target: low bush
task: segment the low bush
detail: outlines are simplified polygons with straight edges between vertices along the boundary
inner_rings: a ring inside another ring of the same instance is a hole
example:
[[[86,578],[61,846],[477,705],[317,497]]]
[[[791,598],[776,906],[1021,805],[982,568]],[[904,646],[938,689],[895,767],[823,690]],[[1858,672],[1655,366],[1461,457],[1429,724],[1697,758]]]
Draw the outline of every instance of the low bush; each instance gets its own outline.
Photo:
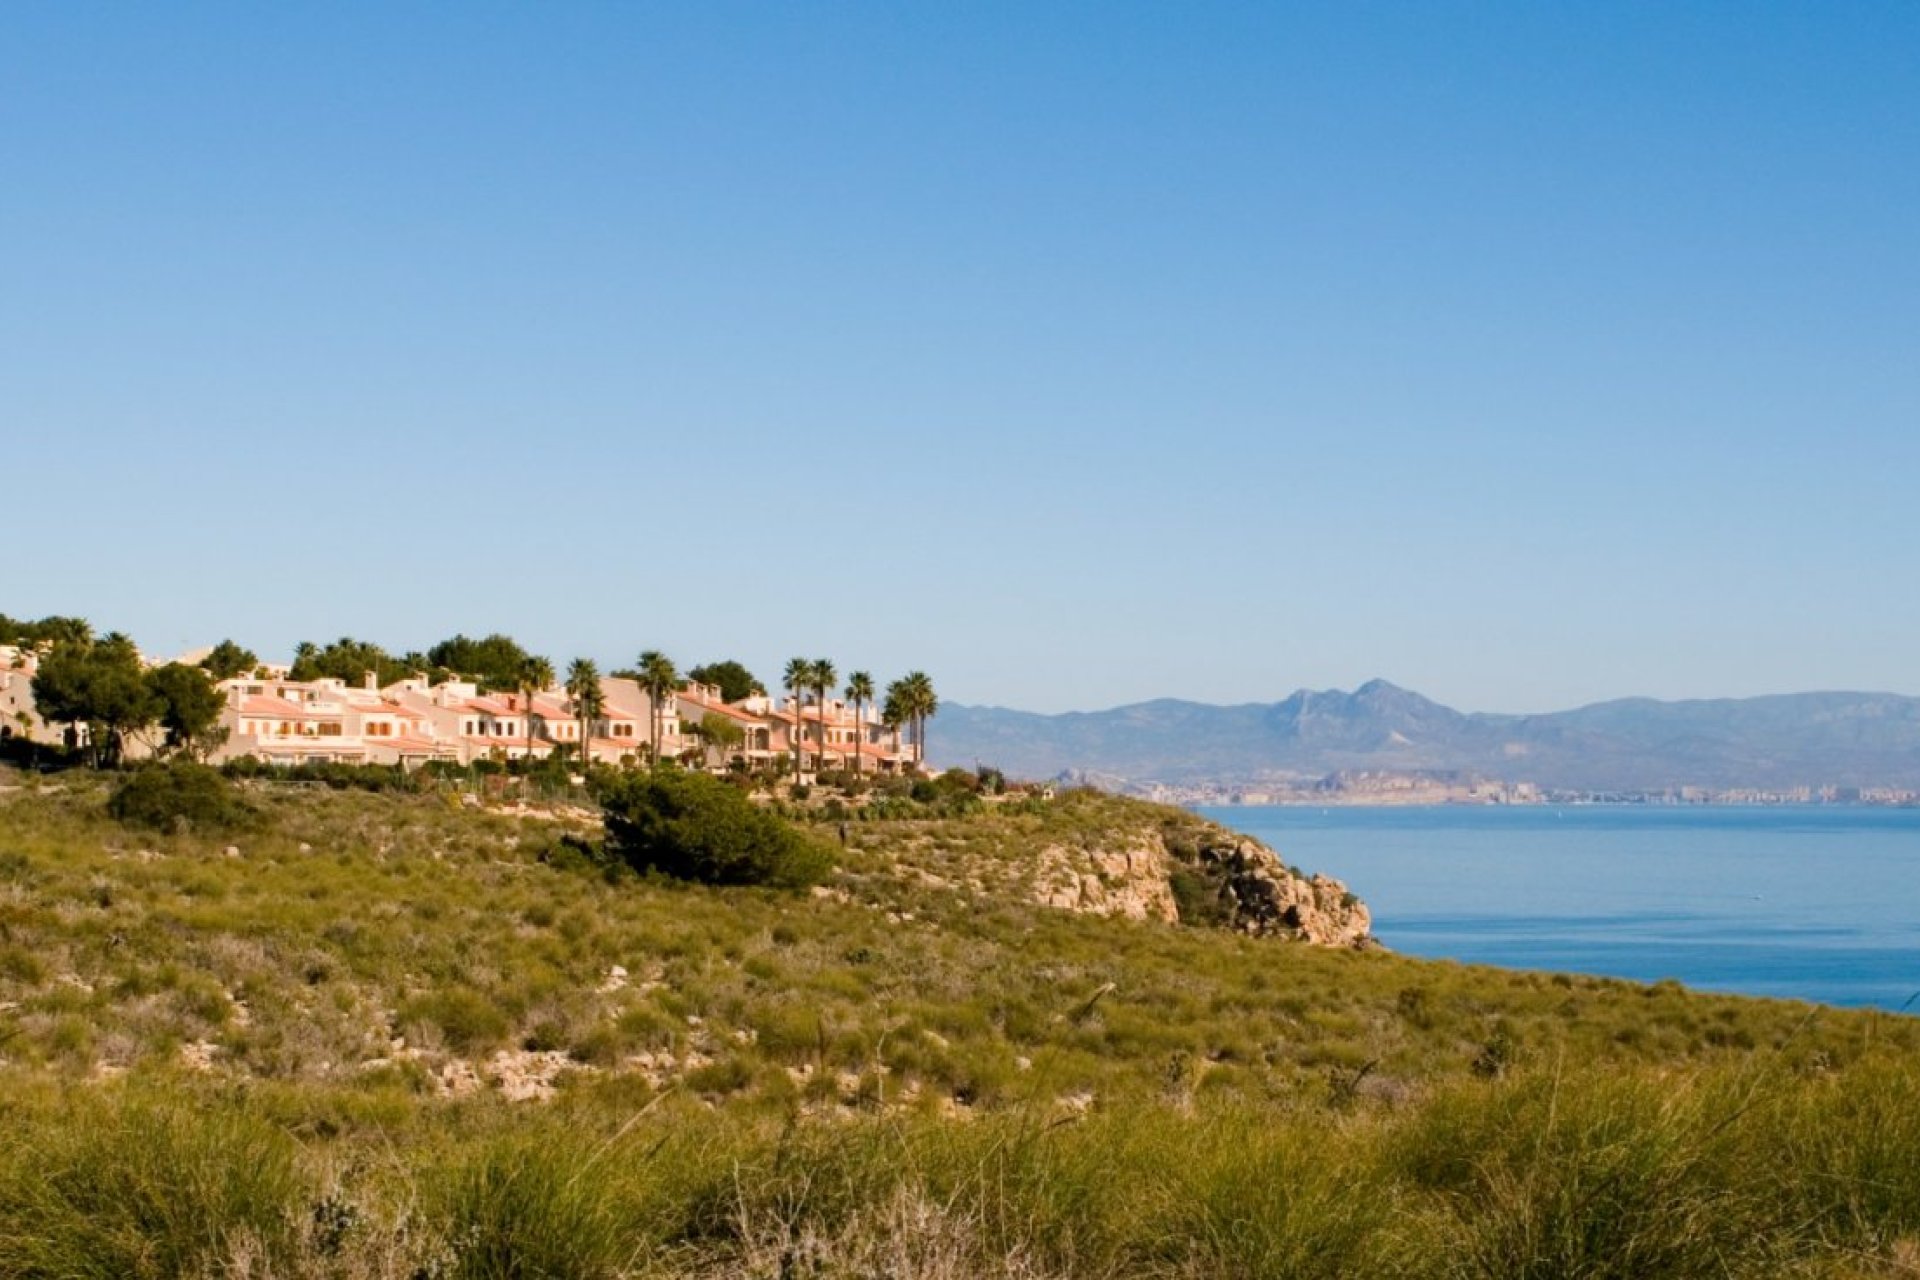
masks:
[[[133,774],[112,793],[107,804],[109,815],[126,825],[164,831],[191,829],[219,831],[247,826],[257,817],[216,769],[197,764],[177,762],[146,767]]]
[[[331,762],[280,764],[263,761],[251,756],[241,756],[222,765],[221,771],[227,778],[240,779],[270,778],[277,781],[317,783],[335,790],[359,790],[377,793],[416,790],[427,775],[423,772],[417,777],[398,765],[354,764]]]

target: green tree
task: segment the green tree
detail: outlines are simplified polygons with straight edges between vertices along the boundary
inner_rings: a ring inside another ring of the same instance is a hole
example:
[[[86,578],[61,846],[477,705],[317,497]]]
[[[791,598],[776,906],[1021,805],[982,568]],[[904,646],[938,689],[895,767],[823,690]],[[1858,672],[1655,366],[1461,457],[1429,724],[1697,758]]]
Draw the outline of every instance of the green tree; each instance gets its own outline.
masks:
[[[755,695],[764,695],[767,691],[760,681],[741,663],[730,659],[695,667],[688,674],[689,679],[718,688],[723,700],[730,703],[740,702]]]
[[[395,658],[378,645],[348,637],[342,637],[323,648],[305,640],[297,646],[289,678],[296,681],[311,681],[325,678],[338,679],[350,685],[358,685],[371,673],[377,685],[384,686],[405,678],[411,673],[406,664]]]
[[[924,769],[926,754],[926,722],[937,713],[939,704],[936,692],[930,679],[924,672],[915,671],[909,673],[903,681],[909,695],[908,708],[915,725],[915,736],[916,762]]]
[[[554,684],[555,673],[552,663],[543,656],[528,655],[523,658],[516,674],[514,685],[524,699],[526,754],[531,760],[533,749],[534,725],[535,712],[534,696]]]
[[[428,666],[443,669],[473,681],[484,691],[519,689],[525,663],[535,657],[509,636],[495,632],[477,641],[459,633],[430,647],[425,656]]]
[[[97,767],[118,763],[127,737],[157,720],[160,708],[147,683],[139,655],[131,640],[121,633],[111,633],[96,642],[57,641],[31,682],[36,708],[45,720],[85,728],[90,763]]]
[[[897,749],[902,730],[908,720],[905,705],[905,695],[900,681],[893,681],[886,689],[880,715],[882,726],[892,735]]]
[[[914,746],[916,764],[924,766],[926,721],[938,712],[938,698],[930,679],[925,673],[916,671],[890,684],[886,692],[882,718],[892,727],[907,726],[910,731],[910,740]]]
[[[755,806],[737,787],[704,774],[663,767],[622,779],[607,795],[603,807],[608,849],[636,869],[657,871],[677,878],[719,885],[771,885],[797,888],[820,881],[831,867],[823,849],[788,823]]]
[[[181,751],[191,759],[198,759],[218,744],[219,720],[226,704],[210,673],[201,667],[170,663],[146,672],[146,683],[156,705],[158,725],[165,731],[165,749]]]
[[[651,750],[654,764],[661,762],[661,741],[663,737],[665,718],[665,701],[679,686],[679,677],[674,663],[662,651],[648,650],[641,653],[637,668],[639,682],[649,695]]]
[[[8,644],[31,649],[63,643],[90,644],[94,638],[91,624],[78,617],[50,616],[36,620],[17,620],[0,613],[0,644]]]
[[[791,696],[791,709],[793,716],[792,738],[793,772],[794,781],[798,784],[803,770],[801,705],[803,692],[812,683],[812,662],[808,659],[795,657],[789,660],[784,669],[783,681]]]
[[[252,672],[260,663],[257,655],[228,638],[221,641],[202,659],[199,665],[217,682],[238,677]]]
[[[597,666],[590,658],[576,658],[569,666],[565,688],[574,714],[580,726],[580,755],[583,772],[591,763],[592,726],[605,715],[605,702]]]
[[[715,762],[718,767],[724,769],[728,762],[729,753],[739,747],[745,741],[745,730],[729,716],[708,712],[694,728],[708,748],[718,756]]]
[[[862,773],[861,750],[864,733],[863,709],[872,702],[875,692],[874,684],[871,675],[863,670],[850,673],[844,695],[854,708],[855,718],[855,739],[854,770],[855,774]]]
[[[816,757],[816,771],[823,771],[826,765],[825,756],[827,744],[827,693],[838,677],[834,663],[830,659],[820,658],[812,661],[810,682],[815,694],[819,727],[818,751]]]

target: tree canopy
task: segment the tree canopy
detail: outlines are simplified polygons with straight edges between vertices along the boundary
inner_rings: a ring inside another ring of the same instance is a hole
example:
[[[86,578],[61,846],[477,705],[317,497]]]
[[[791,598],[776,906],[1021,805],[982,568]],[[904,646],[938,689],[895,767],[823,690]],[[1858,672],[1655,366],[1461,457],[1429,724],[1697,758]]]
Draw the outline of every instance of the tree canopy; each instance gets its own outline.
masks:
[[[296,681],[309,681],[332,677],[357,686],[370,671],[380,686],[391,684],[413,673],[412,665],[391,655],[379,645],[343,637],[323,647],[307,641],[297,646],[289,678]]]
[[[37,712],[48,722],[87,726],[89,752],[96,765],[118,761],[125,737],[157,721],[162,710],[131,640],[121,633],[111,633],[95,642],[59,641],[40,664],[31,684]]]
[[[689,679],[702,684],[718,687],[723,701],[734,703],[756,695],[765,695],[767,691],[762,683],[740,662],[730,659],[694,667],[688,673]]]
[[[744,729],[729,716],[710,712],[704,715],[700,721],[690,726],[692,730],[704,743],[708,751],[715,755],[719,765],[725,766],[731,754],[744,743],[746,735]]]
[[[896,726],[905,725],[910,729],[917,762],[924,764],[925,752],[926,721],[937,713],[939,704],[937,694],[929,677],[923,672],[915,671],[889,684],[886,690],[882,715],[886,723]]]
[[[820,846],[785,821],[756,807],[739,789],[719,779],[666,766],[622,779],[607,795],[603,808],[609,850],[639,870],[655,870],[677,878],[718,885],[770,885],[795,888],[818,882],[830,868],[830,859]]]
[[[679,688],[680,679],[673,661],[660,651],[647,650],[640,655],[637,667],[639,682],[649,695],[651,726],[651,749],[655,763],[659,762],[665,718],[665,701]]]
[[[249,673],[259,665],[259,659],[254,652],[239,645],[231,639],[223,639],[201,660],[200,667],[209,673],[214,681],[226,680]]]
[[[155,718],[166,734],[165,747],[197,758],[213,747],[225,702],[209,672],[200,667],[169,663],[146,672],[146,683],[154,702]]]
[[[75,617],[51,616],[36,620],[15,619],[0,613],[0,643],[30,648],[63,642],[90,643],[93,639],[92,626],[84,619]]]
[[[569,665],[565,686],[579,729],[580,758],[584,762],[590,760],[590,748],[594,725],[605,715],[605,702],[597,666],[591,659],[577,658]]]
[[[529,663],[534,656],[509,636],[498,632],[476,640],[459,633],[434,645],[425,654],[429,666],[442,669],[473,681],[484,690],[517,690]]]

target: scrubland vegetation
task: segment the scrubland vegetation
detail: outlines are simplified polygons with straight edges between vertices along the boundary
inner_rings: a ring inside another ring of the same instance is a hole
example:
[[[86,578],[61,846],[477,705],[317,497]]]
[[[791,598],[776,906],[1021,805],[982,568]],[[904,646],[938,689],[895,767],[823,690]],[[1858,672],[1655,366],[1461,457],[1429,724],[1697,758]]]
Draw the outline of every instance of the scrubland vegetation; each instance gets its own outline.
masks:
[[[1920,1025],[1911,1019],[1575,977],[1509,973],[1254,939],[1209,927],[1097,919],[1031,905],[1010,887],[1040,849],[1154,824],[1175,834],[1197,818],[1095,795],[970,806],[936,790],[861,810],[809,798],[804,838],[837,865],[814,889],[707,887],[635,871],[603,849],[596,811],[514,816],[477,810],[454,793],[382,794],[253,780],[240,785],[241,820],[142,826],[114,820],[97,778],[0,776],[0,1275],[369,1277],[1852,1276],[1920,1274]]]

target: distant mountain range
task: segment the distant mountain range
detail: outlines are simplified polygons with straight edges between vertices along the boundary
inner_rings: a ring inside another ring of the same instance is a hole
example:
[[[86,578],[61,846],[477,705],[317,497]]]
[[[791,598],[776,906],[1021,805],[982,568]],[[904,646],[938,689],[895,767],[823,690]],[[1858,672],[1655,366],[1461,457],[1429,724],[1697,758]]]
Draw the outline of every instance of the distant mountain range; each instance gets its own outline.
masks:
[[[1018,777],[1050,777],[1072,770],[1138,783],[1256,785],[1264,781],[1300,781],[1345,771],[1455,773],[1576,790],[1655,790],[1672,787],[1783,788],[1799,786],[1920,787],[1920,698],[1878,693],[1837,692],[1670,702],[1633,697],[1540,716],[1463,713],[1380,679],[1349,692],[1300,690],[1279,703],[1220,706],[1164,699],[1097,712],[1045,715],[990,707],[943,705],[930,735],[933,762],[994,765]]]

